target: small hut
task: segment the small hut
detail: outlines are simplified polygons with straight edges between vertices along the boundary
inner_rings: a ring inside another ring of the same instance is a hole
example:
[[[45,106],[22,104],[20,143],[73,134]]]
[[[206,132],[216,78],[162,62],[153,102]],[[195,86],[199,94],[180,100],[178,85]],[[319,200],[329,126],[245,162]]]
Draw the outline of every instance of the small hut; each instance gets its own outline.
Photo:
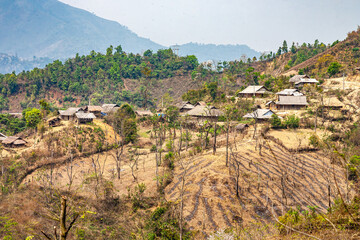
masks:
[[[97,117],[92,113],[91,113],[80,112],[76,113],[76,122],[80,124],[85,124],[90,122],[94,122],[92,121]]]
[[[242,97],[250,98],[253,97],[261,97],[265,96],[265,95],[270,93],[264,86],[260,86],[252,85],[253,86],[249,86],[239,93],[239,96]]]
[[[61,118],[57,116],[55,117],[53,117],[47,120],[49,127],[54,127],[59,126],[61,122]]]
[[[2,144],[6,147],[18,147],[25,146],[27,142],[21,138],[19,137],[13,136],[9,136],[11,137],[8,137],[2,141]]]

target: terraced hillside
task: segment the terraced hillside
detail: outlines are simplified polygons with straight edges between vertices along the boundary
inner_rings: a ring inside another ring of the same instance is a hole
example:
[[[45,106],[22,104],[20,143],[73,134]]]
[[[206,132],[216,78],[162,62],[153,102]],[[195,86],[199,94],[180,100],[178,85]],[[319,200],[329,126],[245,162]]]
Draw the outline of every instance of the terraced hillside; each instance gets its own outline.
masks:
[[[244,226],[255,221],[266,224],[273,220],[273,215],[280,216],[290,207],[295,208],[308,209],[307,206],[317,206],[319,211],[325,212],[329,205],[329,197],[332,202],[337,194],[336,182],[344,197],[348,195],[345,193],[346,185],[344,174],[339,167],[330,164],[330,160],[318,152],[295,154],[288,152],[274,143],[265,144],[261,150],[261,154],[254,150],[255,142],[251,141],[239,146],[231,155],[232,161],[236,160],[239,164],[240,175],[239,180],[239,197],[236,196],[236,164],[232,165],[230,177],[226,165],[223,149],[215,156],[209,152],[203,155],[189,158],[186,167],[177,166],[173,183],[166,188],[166,199],[177,202],[180,198],[182,179],[185,175],[184,202],[184,216],[186,221],[192,229],[201,229],[205,235],[216,230],[239,226]]]

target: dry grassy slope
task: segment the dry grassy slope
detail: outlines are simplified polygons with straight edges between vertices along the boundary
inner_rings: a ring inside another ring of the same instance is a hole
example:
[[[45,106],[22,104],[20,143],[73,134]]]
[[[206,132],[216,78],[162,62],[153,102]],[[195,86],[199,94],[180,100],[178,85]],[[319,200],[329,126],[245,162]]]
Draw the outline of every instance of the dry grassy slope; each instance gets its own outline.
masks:
[[[330,170],[330,160],[318,153],[291,154],[274,143],[262,147],[262,154],[255,150],[255,142],[251,141],[244,144],[238,143],[237,149],[232,157],[237,159],[240,163],[240,186],[241,190],[240,199],[236,197],[235,191],[234,168],[231,169],[231,178],[225,165],[224,147],[219,148],[215,156],[210,152],[187,159],[191,163],[185,177],[185,201],[184,216],[190,228],[209,233],[215,230],[236,226],[240,224],[246,225],[254,221],[266,224],[272,221],[272,208],[278,216],[286,211],[283,205],[294,208],[299,205],[303,210],[308,206],[318,206],[320,211],[325,212],[328,205],[328,183],[330,181],[332,202],[337,194],[334,183],[334,178]],[[180,166],[176,166],[174,182],[165,189],[166,199],[173,201],[179,201],[179,192],[183,170]],[[344,175],[340,168],[335,166],[335,175],[339,186],[343,193],[345,188]],[[283,196],[281,181],[282,176],[281,172],[284,172],[285,198]]]

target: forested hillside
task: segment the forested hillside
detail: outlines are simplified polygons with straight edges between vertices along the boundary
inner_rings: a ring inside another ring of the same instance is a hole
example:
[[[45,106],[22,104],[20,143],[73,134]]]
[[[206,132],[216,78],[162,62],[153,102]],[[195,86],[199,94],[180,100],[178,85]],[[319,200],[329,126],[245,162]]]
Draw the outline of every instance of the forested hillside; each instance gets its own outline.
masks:
[[[196,56],[177,57],[170,49],[166,50],[160,50],[154,54],[151,50],[146,51],[143,57],[139,55],[127,54],[123,52],[121,46],[114,48],[109,47],[106,54],[96,53],[93,51],[87,56],[77,56],[64,62],[57,60],[42,69],[35,68],[33,71],[23,72],[17,75],[13,73],[10,74],[0,75],[0,109],[3,110],[9,109],[9,99],[14,96],[21,102],[17,102],[22,109],[37,103],[39,99],[44,98],[51,100],[54,105],[61,106],[68,104],[76,105],[88,103],[90,97],[92,104],[109,103],[113,102],[119,103],[125,100],[141,107],[145,100],[150,106],[153,102],[148,95],[148,87],[158,80],[175,76],[189,75],[199,64]],[[139,88],[134,92],[127,91],[124,83],[124,79],[132,79],[137,80]]]

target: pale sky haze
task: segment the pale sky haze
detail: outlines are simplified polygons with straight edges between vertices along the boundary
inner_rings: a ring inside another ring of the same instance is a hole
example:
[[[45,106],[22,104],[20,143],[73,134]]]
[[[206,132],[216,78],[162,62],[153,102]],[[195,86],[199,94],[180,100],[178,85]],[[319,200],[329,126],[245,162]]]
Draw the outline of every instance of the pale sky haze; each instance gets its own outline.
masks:
[[[331,43],[337,39],[341,40],[345,38],[347,33],[356,29],[360,22],[360,0],[225,0],[221,1],[209,0],[59,0],[72,6],[84,9],[106,19],[117,21],[142,37],[149,38],[153,41],[166,46],[191,42],[222,44],[245,44],[258,51],[264,51],[275,50],[282,44],[283,40],[287,40],[289,46],[293,42],[309,42],[313,43],[316,38],[325,43]]]

